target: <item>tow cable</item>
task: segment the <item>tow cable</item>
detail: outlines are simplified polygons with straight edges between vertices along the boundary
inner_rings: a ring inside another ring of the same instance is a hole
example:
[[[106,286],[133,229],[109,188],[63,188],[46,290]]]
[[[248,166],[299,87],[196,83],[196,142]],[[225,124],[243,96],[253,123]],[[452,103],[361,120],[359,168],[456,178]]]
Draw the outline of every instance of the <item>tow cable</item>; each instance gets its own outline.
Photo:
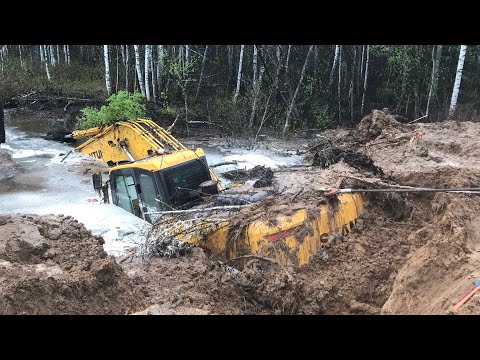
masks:
[[[331,196],[342,193],[370,192],[394,192],[398,193],[419,192],[439,192],[462,193],[480,193],[480,188],[413,188],[396,188],[362,189],[355,189],[349,188],[345,189],[331,188],[325,191],[324,194],[326,196]]]

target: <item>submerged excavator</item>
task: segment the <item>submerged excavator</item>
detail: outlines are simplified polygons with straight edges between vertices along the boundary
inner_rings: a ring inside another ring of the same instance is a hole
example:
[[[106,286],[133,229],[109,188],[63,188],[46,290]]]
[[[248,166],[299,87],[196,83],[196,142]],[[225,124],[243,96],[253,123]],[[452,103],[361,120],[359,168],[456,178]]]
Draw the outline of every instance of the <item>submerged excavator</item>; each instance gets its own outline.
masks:
[[[109,185],[113,204],[151,223],[163,220],[158,214],[201,207],[205,198],[217,197],[217,205],[257,203],[274,194],[258,188],[255,194],[246,197],[234,189],[225,189],[216,173],[208,165],[204,151],[199,148],[193,150],[186,147],[167,131],[151,120],[145,119],[133,119],[86,130],[77,130],[66,136],[75,140],[89,138],[74,149],[106,163],[109,167],[109,179],[104,185],[100,174],[93,174],[93,182],[96,190]],[[279,215],[267,221],[255,218],[232,240],[231,235],[231,217],[228,211],[216,213],[214,222],[211,216],[205,215],[205,221],[192,232],[178,231],[171,235],[181,240],[201,246],[228,260],[252,256],[272,258],[283,266],[289,260],[296,266],[302,266],[325,245],[331,234],[348,234],[362,210],[362,196],[357,193],[337,193],[316,207],[314,212],[300,209],[288,215]],[[189,227],[188,222],[179,223],[178,227]],[[280,242],[287,246],[271,247]]]

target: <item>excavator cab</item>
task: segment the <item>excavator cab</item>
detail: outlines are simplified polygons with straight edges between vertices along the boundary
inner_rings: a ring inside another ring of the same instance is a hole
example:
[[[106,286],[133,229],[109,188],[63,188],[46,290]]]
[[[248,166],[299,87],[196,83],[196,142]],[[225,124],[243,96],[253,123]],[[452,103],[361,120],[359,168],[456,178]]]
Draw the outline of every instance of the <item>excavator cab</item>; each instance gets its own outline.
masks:
[[[156,220],[155,212],[189,208],[200,202],[203,194],[202,184],[212,179],[205,157],[200,157],[195,159],[172,166],[154,171],[142,168],[142,164],[152,166],[152,160],[145,162],[139,162],[123,165],[110,171],[110,183],[113,203],[131,213],[152,223]]]

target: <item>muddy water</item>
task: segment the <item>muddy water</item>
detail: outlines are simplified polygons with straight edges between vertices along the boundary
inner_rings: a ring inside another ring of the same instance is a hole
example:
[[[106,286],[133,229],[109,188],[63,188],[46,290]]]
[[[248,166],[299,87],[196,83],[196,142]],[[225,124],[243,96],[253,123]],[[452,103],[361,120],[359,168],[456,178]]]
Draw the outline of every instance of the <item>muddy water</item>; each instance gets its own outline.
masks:
[[[105,250],[110,253],[116,255],[123,253],[127,249],[141,241],[140,232],[149,226],[146,222],[123,210],[111,204],[100,204],[98,194],[93,190],[89,168],[104,165],[80,153],[71,152],[68,157],[63,159],[74,148],[69,144],[45,140],[48,120],[44,115],[27,112],[7,110],[5,113],[6,143],[0,145],[2,149],[8,150],[15,162],[18,172],[15,176],[0,182],[0,214],[24,213],[29,214],[61,214],[73,216],[95,234],[104,236],[105,242]]]
[[[126,249],[142,241],[141,232],[149,227],[149,224],[118,207],[111,204],[101,204],[97,193],[92,188],[91,175],[93,166],[106,166],[100,162],[80,153],[72,152],[64,160],[64,156],[74,149],[71,144],[45,140],[49,118],[43,113],[38,113],[12,110],[5,111],[6,143],[0,145],[2,149],[9,151],[15,161],[18,172],[14,177],[0,181],[0,214],[22,213],[43,214],[61,214],[74,216],[96,235],[102,235],[106,241],[105,250],[118,256]],[[214,168],[219,173],[237,168],[249,169],[257,165],[274,167],[302,163],[302,157],[293,155],[287,155],[283,152],[269,149],[265,146],[249,151],[240,146],[227,146],[218,139],[190,138],[182,141],[189,148],[203,148],[206,154],[208,163],[212,165],[227,162],[236,161],[237,165],[226,165]],[[224,181],[227,186],[229,181]]]

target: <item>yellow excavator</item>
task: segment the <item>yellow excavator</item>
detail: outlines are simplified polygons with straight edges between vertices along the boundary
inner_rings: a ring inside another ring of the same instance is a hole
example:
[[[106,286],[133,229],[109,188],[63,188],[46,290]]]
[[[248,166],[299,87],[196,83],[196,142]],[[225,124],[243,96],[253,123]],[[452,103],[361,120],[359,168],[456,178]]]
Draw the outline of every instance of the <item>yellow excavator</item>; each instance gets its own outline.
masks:
[[[217,175],[208,165],[204,151],[199,148],[192,150],[187,148],[167,131],[151,120],[145,119],[134,119],[127,121],[120,121],[110,125],[75,131],[65,137],[75,139],[90,138],[78,146],[76,150],[107,163],[109,167],[109,183],[113,204],[151,223],[157,220],[156,214],[200,207],[205,197],[224,197],[230,191],[224,188]],[[178,222],[172,231],[172,236],[184,241],[202,246],[215,255],[227,259],[243,259],[253,256],[271,258],[284,266],[289,260],[296,266],[302,266],[325,245],[332,234],[348,234],[362,210],[362,196],[357,193],[337,193],[316,207],[315,212],[300,209],[289,215],[281,215],[267,221],[257,217],[233,237],[232,219],[227,211],[218,213],[214,217],[206,215],[202,224],[185,221]],[[248,204],[258,202],[271,195],[266,190],[246,199],[232,191],[232,196],[237,199],[236,204]],[[102,180],[94,175],[94,188],[103,187]],[[186,231],[191,225],[196,231]]]

